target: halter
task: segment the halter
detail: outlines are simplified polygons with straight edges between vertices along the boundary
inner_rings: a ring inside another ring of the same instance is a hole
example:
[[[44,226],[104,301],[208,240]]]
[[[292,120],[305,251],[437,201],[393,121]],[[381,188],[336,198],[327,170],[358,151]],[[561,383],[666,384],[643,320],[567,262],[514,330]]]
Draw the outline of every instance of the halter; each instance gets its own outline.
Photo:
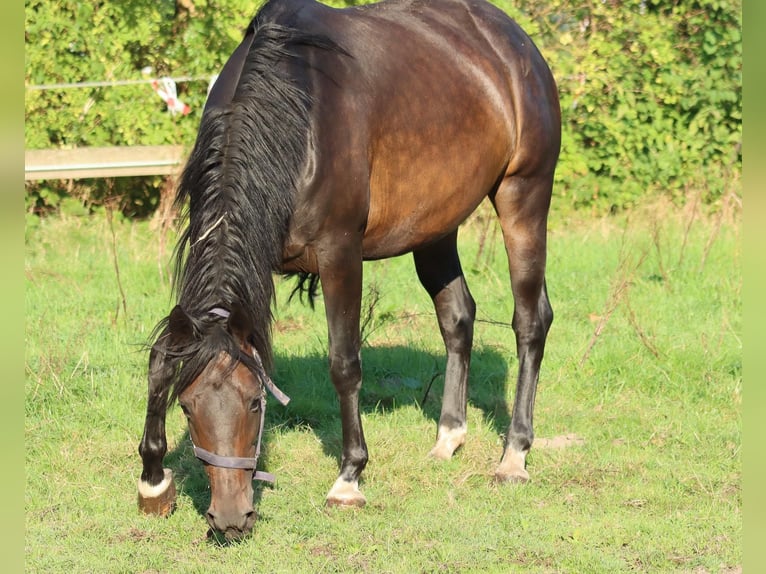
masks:
[[[259,480],[271,483],[275,483],[275,476],[270,473],[256,470],[258,459],[260,455],[262,438],[265,421],[266,396],[263,392],[259,398],[260,408],[260,423],[256,446],[256,451],[254,457],[235,457],[218,455],[195,445],[192,440],[193,450],[196,457],[209,465],[229,469],[253,470],[253,480]],[[266,373],[259,356],[255,353],[253,357],[257,364],[262,385],[266,387],[269,391],[282,405],[286,405],[290,400],[273,382]],[[208,314],[228,318],[230,313],[224,309],[216,307],[210,310]]]

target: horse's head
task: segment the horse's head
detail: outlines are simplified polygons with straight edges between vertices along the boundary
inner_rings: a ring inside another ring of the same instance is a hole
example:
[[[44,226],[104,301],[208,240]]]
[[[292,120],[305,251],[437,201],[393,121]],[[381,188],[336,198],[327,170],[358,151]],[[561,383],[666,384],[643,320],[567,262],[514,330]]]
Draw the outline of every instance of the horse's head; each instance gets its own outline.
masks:
[[[168,329],[173,340],[195,339],[199,364],[191,366],[193,374],[189,383],[183,386],[177,396],[178,402],[186,417],[195,455],[204,462],[211,489],[211,502],[206,514],[207,521],[213,530],[224,534],[228,540],[239,538],[251,531],[256,515],[253,506],[253,479],[273,481],[272,475],[255,471],[263,432],[266,388],[278,393],[265,371],[259,356],[251,343],[244,315],[235,310],[231,312],[218,308],[211,310],[213,317],[201,331],[179,306],[170,315]]]

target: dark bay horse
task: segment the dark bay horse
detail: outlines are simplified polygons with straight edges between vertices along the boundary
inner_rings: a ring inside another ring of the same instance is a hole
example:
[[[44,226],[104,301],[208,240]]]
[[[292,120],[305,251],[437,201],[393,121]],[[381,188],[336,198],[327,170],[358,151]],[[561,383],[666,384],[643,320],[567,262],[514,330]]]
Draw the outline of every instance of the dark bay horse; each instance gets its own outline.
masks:
[[[272,362],[270,331],[275,273],[298,274],[301,287],[312,292],[321,284],[329,333],[329,373],[339,399],[343,444],[339,476],[327,494],[327,504],[362,506],[366,501],[357,484],[368,459],[358,403],[362,375],[360,357],[360,309],[363,261],[412,253],[418,278],[432,298],[447,353],[443,403],[432,457],[446,460],[465,442],[468,376],[475,311],[455,247],[458,227],[488,196],[501,222],[515,306],[513,320],[519,367],[512,417],[496,476],[498,481],[527,481],[525,459],[533,441],[533,405],[546,336],[553,317],[545,286],[547,216],[560,144],[560,114],[556,85],[547,65],[529,37],[501,11],[483,0],[395,0],[339,10],[308,0],[270,0],[256,15],[209,95],[195,145],[179,183],[177,204],[189,206],[188,223],[177,249],[177,305],[158,326],[150,354],[147,416],[139,451],[143,460],[138,500],[143,511],[168,514],[176,494],[171,471],[164,469],[166,408],[176,399],[187,417],[195,454],[204,461],[212,492],[207,518],[212,529],[234,539],[250,531],[254,520],[252,478],[271,478],[256,469],[267,389],[284,401],[268,375]]]

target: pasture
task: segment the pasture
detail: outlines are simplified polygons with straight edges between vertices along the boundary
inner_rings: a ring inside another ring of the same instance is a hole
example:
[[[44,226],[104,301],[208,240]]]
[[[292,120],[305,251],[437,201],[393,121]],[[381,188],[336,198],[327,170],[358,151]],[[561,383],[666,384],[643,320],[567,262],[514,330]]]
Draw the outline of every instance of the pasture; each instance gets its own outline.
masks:
[[[256,483],[258,521],[251,537],[230,545],[206,537],[209,490],[201,463],[194,458],[181,412],[176,405],[168,413],[169,451],[164,464],[174,470],[179,491],[178,508],[168,520],[142,516],[136,507],[136,483],[142,466],[138,452],[146,401],[146,342],[153,326],[171,307],[167,264],[175,237],[147,221],[132,221],[102,210],[90,215],[68,207],[55,217],[28,216],[26,231],[25,554],[27,572],[274,572],[297,573],[340,572],[739,572],[741,563],[742,260],[739,209],[731,197],[713,209],[657,204],[619,216],[595,219],[553,213],[549,236],[548,287],[555,315],[542,368],[535,412],[536,440],[528,459],[529,484],[499,486],[492,481],[513,396],[516,363],[506,262],[497,225],[486,204],[462,228],[459,243],[465,275],[478,307],[469,395],[469,432],[466,445],[446,464],[429,460],[440,407],[444,354],[430,299],[418,283],[410,256],[365,264],[362,410],[370,459],[361,484],[369,503],[363,510],[325,509],[323,498],[336,476],[341,444],[337,399],[327,374],[326,325],[320,297],[315,311],[288,298],[293,281],[278,280],[274,327],[275,381],[293,400],[286,408],[269,400],[262,467],[278,476],[275,488]]]

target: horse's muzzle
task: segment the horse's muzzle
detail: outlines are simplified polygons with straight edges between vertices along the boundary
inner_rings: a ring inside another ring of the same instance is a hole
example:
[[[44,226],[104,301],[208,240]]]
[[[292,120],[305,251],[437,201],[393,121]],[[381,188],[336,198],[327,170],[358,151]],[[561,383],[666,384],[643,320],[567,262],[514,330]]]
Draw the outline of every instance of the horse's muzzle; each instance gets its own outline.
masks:
[[[251,532],[257,516],[253,508],[242,512],[238,512],[233,510],[226,512],[217,512],[211,507],[206,514],[206,518],[209,525],[213,531],[224,535],[227,541],[231,541],[240,539],[246,536]]]

